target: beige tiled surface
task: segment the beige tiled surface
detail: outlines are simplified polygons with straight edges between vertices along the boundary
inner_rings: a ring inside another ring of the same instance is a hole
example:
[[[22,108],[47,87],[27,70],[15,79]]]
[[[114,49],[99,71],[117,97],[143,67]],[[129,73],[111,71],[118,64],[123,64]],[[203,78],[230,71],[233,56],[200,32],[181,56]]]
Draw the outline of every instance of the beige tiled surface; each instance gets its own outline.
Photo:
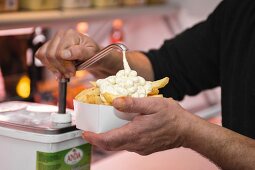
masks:
[[[125,151],[117,153],[100,161],[96,162],[92,164],[91,170],[219,170],[219,168],[208,160],[197,153],[189,149],[181,148],[179,149],[175,149],[157,153],[147,156],[141,156],[137,154]]]

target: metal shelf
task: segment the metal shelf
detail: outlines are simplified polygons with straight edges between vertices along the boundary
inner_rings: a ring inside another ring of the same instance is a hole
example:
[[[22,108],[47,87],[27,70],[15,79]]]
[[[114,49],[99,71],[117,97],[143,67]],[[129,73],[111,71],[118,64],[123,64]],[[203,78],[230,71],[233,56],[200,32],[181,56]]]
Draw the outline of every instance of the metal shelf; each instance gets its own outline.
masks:
[[[55,24],[69,22],[76,22],[82,20],[90,21],[99,20],[119,18],[123,18],[142,16],[151,16],[160,15],[167,16],[172,14],[177,8],[177,6],[173,4],[163,4],[161,5],[150,6],[130,7],[107,8],[95,9],[97,8],[87,9],[78,9],[62,10],[40,11],[23,11],[19,12],[1,13],[0,16],[0,29],[18,28],[23,27],[46,26],[51,26]]]

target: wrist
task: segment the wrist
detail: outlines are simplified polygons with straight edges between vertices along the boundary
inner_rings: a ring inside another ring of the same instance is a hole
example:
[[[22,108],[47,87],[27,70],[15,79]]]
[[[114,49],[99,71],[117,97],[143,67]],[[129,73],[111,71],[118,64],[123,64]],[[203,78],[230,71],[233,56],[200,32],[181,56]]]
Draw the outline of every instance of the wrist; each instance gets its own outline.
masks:
[[[191,113],[190,113],[186,111],[184,117],[185,117],[183,125],[182,134],[182,147],[188,148],[192,149],[193,143],[196,142],[196,134],[197,134],[199,130],[198,130],[203,120],[196,116]]]

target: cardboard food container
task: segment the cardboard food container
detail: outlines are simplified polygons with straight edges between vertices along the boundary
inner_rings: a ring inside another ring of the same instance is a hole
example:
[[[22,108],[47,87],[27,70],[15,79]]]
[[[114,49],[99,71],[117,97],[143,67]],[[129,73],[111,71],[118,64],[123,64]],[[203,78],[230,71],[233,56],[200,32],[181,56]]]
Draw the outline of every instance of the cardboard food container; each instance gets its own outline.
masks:
[[[89,104],[80,102],[76,100],[74,100],[74,110],[76,118],[76,127],[79,129],[86,131],[90,131],[96,133],[102,133],[113,129],[118,128],[126,124],[136,116],[139,114],[135,113],[124,113],[117,110],[112,106],[104,105]]]

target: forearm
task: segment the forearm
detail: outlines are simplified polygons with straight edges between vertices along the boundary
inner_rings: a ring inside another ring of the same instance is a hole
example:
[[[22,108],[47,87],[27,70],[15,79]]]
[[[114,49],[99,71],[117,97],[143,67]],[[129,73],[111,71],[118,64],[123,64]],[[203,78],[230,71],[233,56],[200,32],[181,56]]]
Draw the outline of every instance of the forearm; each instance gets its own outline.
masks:
[[[152,65],[148,58],[142,53],[140,52],[132,51],[127,53],[127,58],[131,68],[134,70],[136,70],[140,76],[144,77],[146,80],[150,80],[150,81],[154,80],[154,75]]]
[[[224,169],[233,169],[231,170],[238,169],[236,170],[243,169],[255,169],[255,142],[254,140],[244,136],[222,127],[215,125],[196,117],[197,116],[193,116],[191,125],[187,134],[186,134],[184,146],[192,149],[198,152],[208,158],[214,162],[219,166]]]
[[[152,65],[148,58],[142,53],[141,52],[133,51],[128,51],[126,54],[127,59],[131,69],[137,71],[139,76],[143,77],[147,80],[154,80],[154,75]],[[116,62],[116,71],[123,69],[122,54],[123,53],[117,52],[112,52],[110,57],[114,57]]]

